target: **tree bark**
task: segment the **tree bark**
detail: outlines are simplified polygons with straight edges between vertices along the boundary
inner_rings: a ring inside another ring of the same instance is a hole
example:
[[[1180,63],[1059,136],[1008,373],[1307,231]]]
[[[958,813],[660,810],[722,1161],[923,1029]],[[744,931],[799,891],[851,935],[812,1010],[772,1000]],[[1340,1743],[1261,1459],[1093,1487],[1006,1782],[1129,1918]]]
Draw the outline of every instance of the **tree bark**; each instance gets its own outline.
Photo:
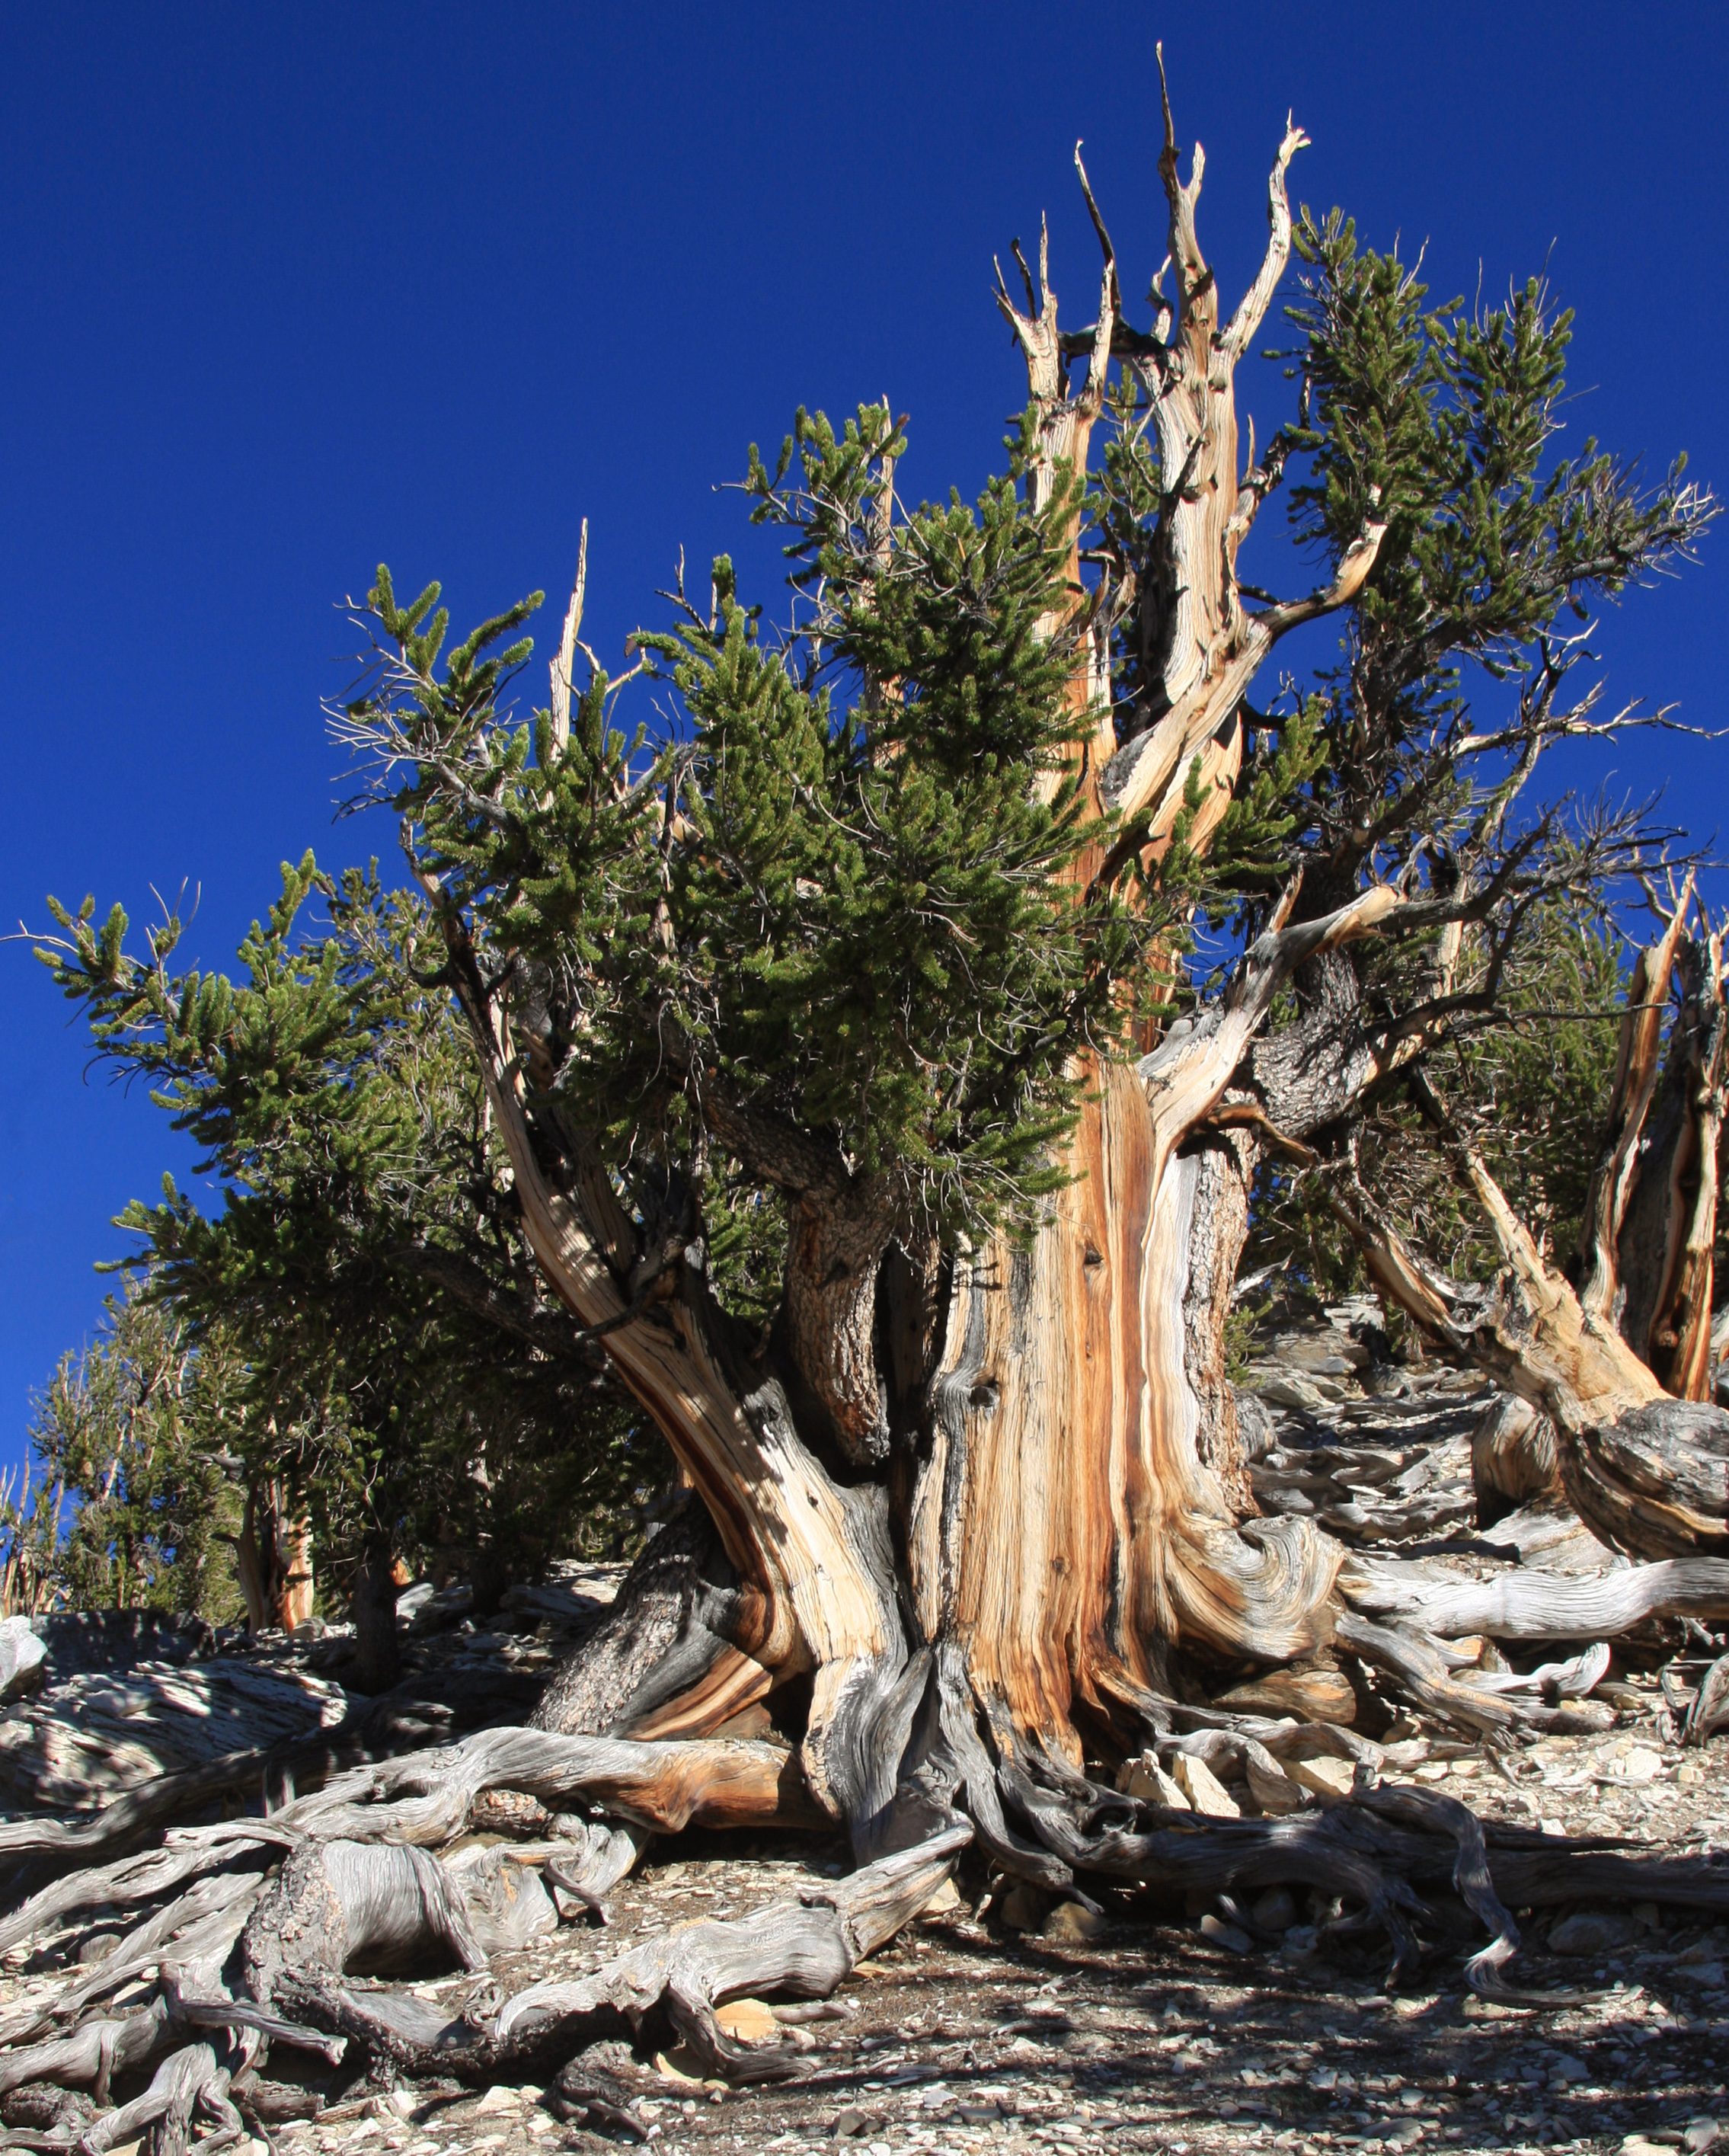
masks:
[[[1580,1301],[1588,1312],[1612,1322],[1665,1390],[1680,1399],[1708,1401],[1713,1382],[1711,1344],[1718,1145],[1723,1112],[1729,1011],[1726,1011],[1721,931],[1691,941],[1682,933],[1694,896],[1690,875],[1659,942],[1639,953],[1629,987],[1603,1151],[1594,1175],[1578,1257]],[[1660,1076],[1664,1010],[1672,975],[1679,993]]]
[[[351,1603],[356,1634],[356,1685],[362,1692],[375,1695],[389,1690],[399,1679],[401,1666],[396,1620],[396,1605],[398,1594],[394,1553],[388,1537],[372,1532],[364,1537],[353,1580]]]
[[[252,1631],[274,1629],[290,1632],[312,1615],[316,1596],[310,1522],[304,1507],[290,1502],[280,1478],[267,1477],[249,1483],[241,1530],[236,1543],[238,1578]]]

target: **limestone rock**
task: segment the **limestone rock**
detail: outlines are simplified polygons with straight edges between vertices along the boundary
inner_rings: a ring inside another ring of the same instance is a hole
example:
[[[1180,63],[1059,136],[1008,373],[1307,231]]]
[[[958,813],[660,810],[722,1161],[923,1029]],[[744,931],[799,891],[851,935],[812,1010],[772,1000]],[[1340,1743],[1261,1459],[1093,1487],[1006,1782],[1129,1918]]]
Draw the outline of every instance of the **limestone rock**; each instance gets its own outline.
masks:
[[[1281,1887],[1270,1889],[1260,1896],[1253,1905],[1250,1912],[1254,1922],[1265,1932],[1285,1933],[1298,1921],[1295,1900],[1288,1889]]]
[[[1203,1815],[1219,1818],[1240,1818],[1240,1809],[1203,1761],[1198,1757],[1180,1752],[1173,1755],[1172,1769],[1175,1780],[1195,1812]]]
[[[1287,1760],[1285,1764],[1290,1778],[1317,1794],[1331,1799],[1348,1795],[1354,1780],[1354,1766],[1350,1760],[1326,1755],[1301,1760]]]
[[[1176,1779],[1160,1765],[1155,1755],[1150,1752],[1127,1763],[1118,1776],[1118,1789],[1134,1798],[1181,1811],[1191,1809],[1188,1798]]]
[[[1041,1929],[1051,1907],[1051,1897],[1042,1889],[1024,1881],[1018,1881],[1009,1892],[1001,1904],[1002,1920],[1009,1929],[1034,1933]]]
[[[1249,1790],[1263,1813],[1277,1815],[1296,1810],[1312,1802],[1312,1791],[1282,1771],[1267,1768],[1251,1756],[1247,1762],[1246,1772]]]

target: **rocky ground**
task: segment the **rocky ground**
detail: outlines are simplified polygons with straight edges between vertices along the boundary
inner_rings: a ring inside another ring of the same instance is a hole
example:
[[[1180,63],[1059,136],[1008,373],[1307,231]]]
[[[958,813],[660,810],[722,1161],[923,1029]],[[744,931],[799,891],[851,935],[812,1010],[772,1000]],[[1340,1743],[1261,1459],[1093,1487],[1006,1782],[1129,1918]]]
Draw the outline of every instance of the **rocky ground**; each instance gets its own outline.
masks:
[[[1729,1931],[1653,1905],[1521,1912],[1522,1949],[1506,1974],[1534,2003],[1509,2006],[1469,1994],[1460,1964],[1480,1934],[1437,1952],[1396,1996],[1383,1991],[1384,1942],[1322,1949],[1315,1927],[1334,1912],[1278,1888],[1246,1907],[1106,1891],[1101,1920],[991,1879],[974,1854],[946,1895],[820,2009],[736,2003],[721,2018],[741,2040],[794,2030],[803,2071],[793,2082],[739,2088],[703,2079],[686,2054],[599,2044],[545,2086],[398,2087],[279,2051],[269,2071],[299,2081],[317,2115],[269,2129],[284,2156],[364,2147],[395,2156],[504,2156],[628,2140],[679,2150],[1142,2148],[1189,2156],[1229,2149],[1627,2149],[1729,2144]],[[1257,1394],[1255,1486],[1266,1508],[1312,1509],[1367,1558],[1383,1547],[1466,1577],[1519,1560],[1522,1539],[1562,1570],[1614,1561],[1552,1515],[1516,1516],[1485,1537],[1475,1525],[1470,1434],[1492,1399],[1469,1373],[1398,1369],[1362,1349],[1360,1312],[1269,1328],[1244,1384]],[[159,1767],[194,1763],[254,1722],[268,1741],[296,1715],[329,1729],[363,1707],[341,1690],[349,1645],[340,1628],[253,1648],[169,1636],[62,1647],[48,1682],[0,1722],[0,1765],[13,1805],[93,1803]],[[1394,1727],[1401,1774],[1463,1798],[1484,1818],[1729,1861],[1729,1735],[1685,1749],[1677,1742],[1689,1688],[1724,1642],[1678,1625],[1623,1640],[1593,1696],[1601,1728],[1526,1743],[1501,1758],[1412,1722]],[[478,1975],[429,1974],[416,1988],[454,2011],[590,1969],[663,1928],[752,1911],[848,1867],[841,1844],[690,1835],[657,1840],[610,1899],[606,1928],[562,1895],[558,1932]],[[456,1719],[513,1718],[613,1588],[616,1573],[572,1567],[477,1625],[458,1594],[415,1598],[405,1620],[409,1671],[391,1711],[411,1721],[439,1697],[470,1702]],[[71,1958],[95,1964],[110,1935],[101,1911],[13,1948],[0,1969],[0,2024],[42,1997]],[[33,2146],[24,2095],[0,2105],[13,2145]]]

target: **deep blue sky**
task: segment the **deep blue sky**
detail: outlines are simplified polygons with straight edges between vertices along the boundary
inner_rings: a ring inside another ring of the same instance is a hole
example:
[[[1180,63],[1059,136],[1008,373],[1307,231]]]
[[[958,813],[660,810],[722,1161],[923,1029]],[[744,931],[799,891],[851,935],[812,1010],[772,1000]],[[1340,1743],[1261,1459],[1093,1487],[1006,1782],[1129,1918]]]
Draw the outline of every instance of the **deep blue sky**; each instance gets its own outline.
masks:
[[[1499,291],[1544,261],[1578,317],[1574,425],[1660,468],[1680,446],[1721,491],[1729,480],[1725,364],[1726,66],[1721,14],[1703,6],[1188,7],[655,7],[81,8],[8,8],[0,38],[0,418],[7,507],[0,535],[0,707],[13,807],[0,865],[0,920],[44,922],[44,892],[151,911],[150,889],[203,888],[189,952],[223,965],[288,856],[351,857],[390,836],[330,823],[338,762],[318,716],[352,641],[333,604],[388,559],[402,589],[440,576],[461,623],[539,585],[562,599],[583,514],[593,527],[588,638],[613,654],[685,547],[694,566],[738,537],[737,503],[712,489],[741,471],[746,442],[777,443],[799,401],[839,411],[886,393],[913,420],[909,492],[977,485],[1024,386],[988,292],[991,254],[1051,212],[1054,279],[1071,323],[1090,319],[1097,268],[1068,162],[1079,136],[1135,293],[1162,255],[1153,38],[1164,36],[1182,138],[1207,146],[1203,237],[1233,300],[1262,247],[1266,169],[1289,106],[1315,141],[1292,173],[1297,198],[1348,206],[1375,242],[1428,240],[1431,289]],[[110,1216],[186,1158],[145,1099],[84,1078],[84,1046],[43,973],[15,944],[0,950],[8,1053],[0,1060],[0,1459],[19,1450],[28,1394],[100,1312],[95,1260],[123,1247]],[[1683,582],[1637,598],[1604,626],[1611,695],[1678,701],[1695,722],[1716,723],[1729,532]],[[1619,754],[1618,786],[1670,776],[1672,803],[1701,832],[1724,824],[1724,749],[1658,741]],[[1265,438],[1287,393],[1265,367],[1239,378]]]

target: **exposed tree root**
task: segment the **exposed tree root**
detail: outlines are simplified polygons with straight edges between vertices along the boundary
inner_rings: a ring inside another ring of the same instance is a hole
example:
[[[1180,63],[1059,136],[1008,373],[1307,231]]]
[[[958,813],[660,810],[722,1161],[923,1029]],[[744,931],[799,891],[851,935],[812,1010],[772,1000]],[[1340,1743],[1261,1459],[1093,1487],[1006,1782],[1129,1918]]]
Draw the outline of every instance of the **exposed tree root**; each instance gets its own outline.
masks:
[[[444,1865],[419,1849],[393,1843],[308,1842],[295,1849],[258,1903],[240,1939],[242,1981],[249,1997],[264,2005],[274,2001],[276,1976],[285,1966],[310,1974],[398,1970],[413,1967],[442,1951],[468,1969],[484,1968],[490,1953],[518,1949],[557,1925],[557,1913],[535,1873],[496,1860],[457,1867]]]
[[[649,1743],[602,1738],[568,1737],[533,1728],[508,1727],[480,1732],[454,1747],[420,1753],[344,1774],[274,1816],[271,1825],[280,1831],[326,1840],[394,1840],[427,1845],[441,1845],[464,1830],[475,1799],[490,1789],[507,1789],[531,1796],[555,1814],[586,1804],[654,1831],[678,1832],[685,1826],[813,1825],[826,1824],[805,1791],[796,1758],[775,1746],[728,1739]]]
[[[152,2129],[153,2156],[180,2156],[187,2146],[194,2110],[203,2111],[214,2121],[218,2131],[202,2139],[199,2146],[211,2153],[243,2137],[244,2124],[228,2097],[229,2072],[219,2066],[211,2046],[199,2042],[182,2048],[162,2062],[146,2092],[97,2120],[79,2139],[80,2156],[98,2156],[121,2143],[136,2140],[147,2129]]]
[[[1421,1566],[1388,1559],[1352,1557],[1341,1573],[1341,1586],[1354,1605],[1368,1615],[1408,1619],[1443,1639],[1478,1633],[1502,1640],[1601,1640],[1618,1636],[1653,1617],[1688,1617],[1709,1623],[1729,1617],[1729,1561],[1707,1558],[1672,1559],[1578,1578],[1519,1567],[1486,1582],[1437,1578]]]

